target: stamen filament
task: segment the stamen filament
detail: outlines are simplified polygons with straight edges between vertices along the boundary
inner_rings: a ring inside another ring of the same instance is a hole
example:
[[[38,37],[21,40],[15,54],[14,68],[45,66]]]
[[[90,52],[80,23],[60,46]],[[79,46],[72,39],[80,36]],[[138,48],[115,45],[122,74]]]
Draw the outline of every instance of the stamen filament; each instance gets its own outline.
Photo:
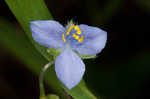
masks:
[[[62,34],[62,38],[65,44],[66,41],[64,33]]]

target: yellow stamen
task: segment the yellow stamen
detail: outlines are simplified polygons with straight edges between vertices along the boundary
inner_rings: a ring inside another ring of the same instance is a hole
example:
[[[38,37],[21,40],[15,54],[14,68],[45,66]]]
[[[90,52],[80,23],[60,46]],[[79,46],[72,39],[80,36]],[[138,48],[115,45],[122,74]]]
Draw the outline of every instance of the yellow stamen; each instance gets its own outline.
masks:
[[[77,34],[79,34],[80,36],[81,32],[80,28],[76,25],[75,27],[74,25],[74,27],[77,32]]]
[[[65,44],[66,41],[65,36],[66,35],[62,34],[62,38]]]
[[[73,34],[72,36],[77,40],[79,39],[79,36],[74,33]]]
[[[84,36],[80,36],[82,37],[78,40],[79,43],[83,42],[84,38]]]
[[[71,25],[66,33],[68,36],[73,27],[77,32],[77,34],[79,34],[80,36],[81,32],[80,28],[76,25]]]
[[[74,29],[74,25],[71,25],[66,33],[68,36],[69,34],[72,29],[73,27]]]
[[[73,33],[72,36],[74,39],[78,40],[79,43],[83,42],[84,38],[84,36],[80,36],[82,37],[78,36],[81,35],[82,32],[81,31],[79,27],[77,26],[79,25],[71,25],[67,31],[66,34],[69,35],[71,30],[74,28],[75,29],[77,34]],[[63,33],[62,38],[65,43],[66,42],[65,35]]]

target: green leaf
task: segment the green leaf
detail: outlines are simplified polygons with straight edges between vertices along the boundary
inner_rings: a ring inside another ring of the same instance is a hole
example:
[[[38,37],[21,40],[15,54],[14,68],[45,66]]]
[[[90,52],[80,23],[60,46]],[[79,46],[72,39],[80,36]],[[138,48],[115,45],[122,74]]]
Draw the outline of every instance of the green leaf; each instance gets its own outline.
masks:
[[[52,56],[47,52],[47,48],[39,45],[32,39],[32,35],[30,31],[29,25],[30,21],[37,20],[44,20],[52,19],[52,18],[43,0],[5,0],[11,10],[16,17],[16,18],[19,22],[28,36],[29,38],[36,47],[44,56],[44,57],[50,61],[53,61],[53,56]],[[82,81],[82,82],[70,91],[68,90],[64,87],[71,96],[76,99],[95,99],[96,97],[88,90],[84,83],[84,81]],[[62,95],[62,85],[58,79],[57,78],[55,74],[54,68],[51,68],[51,69],[48,74],[47,73],[46,79],[53,89],[58,90],[55,92],[57,92]],[[44,64],[42,63],[38,64],[41,66]],[[39,61],[40,59],[40,57],[37,61],[36,59],[35,62]],[[20,48],[19,46],[17,47],[17,46],[15,47]],[[32,69],[33,70],[34,70],[33,66]],[[38,68],[38,72],[40,71]],[[21,39],[20,41],[17,42],[21,42]],[[22,45],[24,44],[23,42]],[[24,54],[23,52],[22,54]],[[31,55],[33,55],[32,53]]]
[[[42,1],[44,0],[5,0],[11,10],[16,17],[19,22],[23,28],[27,35],[30,39],[32,42],[36,47],[42,54],[45,57],[50,61],[53,61],[52,55],[51,57],[47,52],[47,48],[42,46],[38,44],[33,40],[31,31],[30,30],[30,22],[36,20],[48,20],[52,19],[52,17],[49,12],[44,2]]]

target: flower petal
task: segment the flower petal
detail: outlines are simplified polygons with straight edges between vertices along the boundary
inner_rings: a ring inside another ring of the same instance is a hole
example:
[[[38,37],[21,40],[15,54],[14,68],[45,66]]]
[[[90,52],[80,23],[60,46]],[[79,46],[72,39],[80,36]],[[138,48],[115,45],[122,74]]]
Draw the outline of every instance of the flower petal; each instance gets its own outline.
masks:
[[[35,41],[36,41],[40,44],[50,48],[59,48],[63,47],[64,43],[62,39],[62,33],[65,33],[65,29],[61,24],[56,21],[51,20],[47,20],[43,21],[40,20],[36,21],[32,21],[30,24],[31,29],[32,33],[32,35]]]
[[[56,74],[57,76],[68,89],[71,89],[79,83],[85,71],[85,66],[83,62],[80,57],[71,50],[72,49],[67,48],[58,56],[57,56],[55,64],[55,68]]]
[[[100,53],[101,51],[105,46],[107,38],[107,32],[104,31],[97,27],[88,26],[88,25],[81,24],[80,26],[79,24],[79,26],[81,30],[84,34],[84,40],[83,44],[82,44],[75,49],[81,54],[90,55],[91,55]]]

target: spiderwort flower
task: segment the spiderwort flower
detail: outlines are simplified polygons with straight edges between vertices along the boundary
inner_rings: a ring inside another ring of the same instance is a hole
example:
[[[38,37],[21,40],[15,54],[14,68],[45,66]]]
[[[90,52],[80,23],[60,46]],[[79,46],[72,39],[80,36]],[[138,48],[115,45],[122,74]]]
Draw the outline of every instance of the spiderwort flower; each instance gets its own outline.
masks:
[[[83,24],[80,25],[70,24],[66,26],[66,30],[59,22],[53,20],[49,20],[41,21],[43,20],[40,20],[36,21],[32,21],[30,25],[32,33],[33,39],[40,44],[49,48],[56,48],[62,51],[61,52],[56,58],[55,65],[55,67],[56,75],[68,89],[71,89],[79,83],[84,74],[85,70],[85,65],[81,59],[74,51],[76,51],[81,54],[86,55],[95,55],[101,52],[101,51],[105,46],[107,38],[107,33],[99,28],[98,27],[94,27]]]

